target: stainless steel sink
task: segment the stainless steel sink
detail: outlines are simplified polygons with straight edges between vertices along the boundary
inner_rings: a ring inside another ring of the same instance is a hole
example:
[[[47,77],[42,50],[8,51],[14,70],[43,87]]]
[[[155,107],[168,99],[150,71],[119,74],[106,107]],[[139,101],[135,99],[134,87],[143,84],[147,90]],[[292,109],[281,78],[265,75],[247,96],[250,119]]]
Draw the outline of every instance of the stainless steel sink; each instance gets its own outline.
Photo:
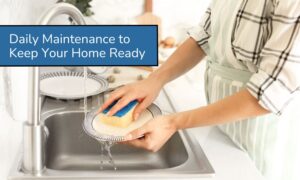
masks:
[[[103,170],[100,170],[100,144],[95,140],[86,135],[82,128],[83,115],[82,108],[82,101],[64,101],[47,98],[44,101],[42,111],[42,119],[49,132],[46,144],[46,152],[45,156],[46,162],[46,168],[40,175],[32,175],[23,173],[20,167],[22,159],[22,153],[20,153],[9,177],[9,179],[81,179],[131,179],[135,178],[142,179],[146,178],[165,179],[169,179],[209,177],[214,175],[214,171],[198,143],[192,135],[185,130],[177,132],[163,147],[160,151],[154,153],[121,144],[117,144],[112,147],[112,154],[118,170],[114,171],[109,163],[103,163]],[[103,102],[105,96],[89,97],[89,108],[97,106]],[[157,104],[164,104],[165,108],[168,102],[166,97],[161,95]]]
[[[48,118],[45,122],[46,127],[48,127],[50,135],[46,147],[47,152],[46,155],[46,166],[51,169],[60,170],[70,170],[83,171],[90,170],[95,171],[99,170],[99,166],[100,158],[99,159],[100,147],[98,141],[92,139],[83,132],[82,127],[82,120],[84,117],[83,113],[75,113],[66,113],[54,115]],[[163,169],[176,167],[182,164],[188,160],[188,154],[184,146],[184,144],[178,133],[158,152],[154,153],[120,144],[117,144],[112,147],[112,154],[118,169],[122,171],[127,170],[142,170]],[[109,162],[104,164],[104,169],[111,169]]]

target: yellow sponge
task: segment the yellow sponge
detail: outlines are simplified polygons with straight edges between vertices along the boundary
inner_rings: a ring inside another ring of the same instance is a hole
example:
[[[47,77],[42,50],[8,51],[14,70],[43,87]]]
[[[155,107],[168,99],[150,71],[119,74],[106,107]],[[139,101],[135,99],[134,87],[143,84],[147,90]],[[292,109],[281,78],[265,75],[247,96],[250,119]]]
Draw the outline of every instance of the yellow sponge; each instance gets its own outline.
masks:
[[[125,128],[129,126],[133,120],[133,112],[138,102],[136,100],[129,103],[129,104],[120,110],[112,116],[108,116],[106,115],[111,108],[117,103],[115,102],[102,112],[99,117],[102,123],[103,122],[105,124],[118,127]]]

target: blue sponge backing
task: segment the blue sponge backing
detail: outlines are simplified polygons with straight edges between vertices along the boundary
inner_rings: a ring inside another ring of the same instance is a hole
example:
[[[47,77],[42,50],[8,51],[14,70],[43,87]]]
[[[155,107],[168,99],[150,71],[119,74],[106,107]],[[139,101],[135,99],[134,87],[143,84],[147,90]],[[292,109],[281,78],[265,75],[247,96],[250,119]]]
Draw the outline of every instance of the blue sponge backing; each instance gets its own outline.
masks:
[[[139,101],[136,100],[132,101],[129,103],[124,107],[116,113],[115,112],[114,116],[121,117],[122,117],[128,113],[138,102]],[[118,101],[119,100],[115,101],[108,107],[104,110],[103,111],[104,114],[107,114],[111,109]]]

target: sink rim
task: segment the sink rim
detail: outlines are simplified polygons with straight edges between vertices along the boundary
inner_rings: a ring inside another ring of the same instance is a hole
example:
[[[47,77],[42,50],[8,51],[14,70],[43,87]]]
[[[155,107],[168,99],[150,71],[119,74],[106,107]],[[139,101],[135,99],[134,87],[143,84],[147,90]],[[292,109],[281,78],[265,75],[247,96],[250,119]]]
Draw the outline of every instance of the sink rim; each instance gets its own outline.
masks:
[[[198,153],[204,156],[204,152],[203,152],[201,147],[197,141],[194,136],[187,132],[187,130],[178,130],[178,133],[181,138],[187,152],[188,157],[186,161],[179,165],[174,167],[168,168],[164,168],[166,169],[170,169],[178,167],[183,165],[187,163],[190,158],[191,154],[194,158],[195,155],[197,158]],[[62,110],[58,109],[50,112],[46,112],[44,116],[44,114],[42,114],[42,118],[41,122],[44,124],[45,121],[51,117],[57,115],[61,115],[69,113],[84,113],[84,111],[82,110]],[[192,142],[194,146],[199,146],[197,147],[191,148],[187,140],[192,141]],[[201,151],[199,153],[197,150],[197,149],[201,149]],[[208,161],[207,159],[208,164],[210,164]],[[202,159],[201,157],[200,159]]]
[[[186,178],[191,178],[212,177],[216,174],[214,170],[203,151],[199,143],[193,135],[187,130],[179,130],[178,132],[185,147],[187,154],[187,160],[180,165],[168,168],[161,169],[139,170],[122,170],[116,171],[110,170],[98,171],[86,170],[82,171],[70,170],[55,170],[46,168],[40,175],[36,175],[24,174],[21,170],[22,154],[22,150],[20,147],[20,151],[17,155],[14,165],[13,165],[9,174],[8,179],[49,179],[87,179],[110,178],[120,179],[147,178],[177,179]],[[69,113],[83,113],[83,109],[78,109],[78,107],[69,106],[67,107],[56,107],[46,111],[43,111],[41,115],[41,123],[43,124],[49,118],[54,115]]]
[[[110,178],[126,178],[130,179],[139,178],[157,178],[168,179],[195,178],[214,177],[215,173],[214,169],[212,167],[204,155],[196,154],[198,156],[202,155],[199,160],[196,158],[190,159],[190,150],[188,147],[187,151],[188,155],[188,160],[181,164],[175,167],[167,168],[163,169],[141,170],[123,170],[115,171],[111,170],[97,171],[91,171],[59,170],[55,170],[46,168],[41,174],[36,176],[28,174],[24,174],[21,169],[22,151],[19,152],[14,165],[12,167],[11,172],[8,177],[8,179],[46,179],[48,178],[53,179],[57,178],[58,179],[70,178],[85,179]],[[185,138],[193,138],[190,133],[185,130],[181,130],[178,132],[181,137],[185,144]],[[205,170],[200,168],[200,163],[196,161],[196,159],[200,161],[205,163],[204,167],[208,167]],[[202,150],[199,144],[195,144],[196,151]],[[192,165],[189,171],[184,167]],[[196,139],[190,139],[193,141]],[[199,145],[199,147],[196,146]]]
[[[122,179],[126,178],[130,179],[141,178],[154,178],[171,179],[194,178],[210,178],[215,176],[215,172],[208,160],[205,156],[200,157],[201,162],[205,162],[207,168],[204,170],[200,170],[199,166],[200,164],[194,158],[190,160],[190,148],[186,149],[188,154],[188,159],[183,163],[177,166],[169,168],[161,169],[139,170],[121,170],[117,171],[111,170],[96,171],[88,170],[83,171],[69,170],[58,170],[50,169],[46,167],[41,174],[36,175],[24,174],[21,169],[22,153],[21,147],[19,152],[9,174],[8,179],[42,179],[67,179],[71,178],[78,179],[87,179],[110,178]],[[180,130],[178,132],[184,144],[187,138],[195,142],[194,136],[185,130]],[[198,144],[194,144],[195,146],[199,145],[196,150],[202,152],[199,154],[193,154],[199,157],[203,152],[201,146]],[[184,169],[184,168],[192,163],[194,165],[188,170]],[[196,167],[194,163],[198,166]]]

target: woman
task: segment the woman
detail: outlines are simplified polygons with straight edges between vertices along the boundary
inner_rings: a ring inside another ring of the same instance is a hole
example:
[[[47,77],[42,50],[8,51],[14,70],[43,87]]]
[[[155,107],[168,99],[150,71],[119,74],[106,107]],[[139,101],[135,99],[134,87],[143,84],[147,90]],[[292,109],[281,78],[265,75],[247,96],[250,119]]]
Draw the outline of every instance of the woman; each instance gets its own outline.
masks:
[[[113,92],[110,97],[99,110],[105,109],[114,101],[120,99],[108,114],[112,115],[132,100],[138,99],[139,103],[134,112],[135,119],[156,98],[159,92],[164,85],[188,71],[207,56],[206,84],[206,97],[209,105],[192,110],[160,117],[151,121],[139,129],[127,135],[128,144],[154,151],[159,150],[163,145],[177,130],[192,127],[211,125],[218,125],[238,146],[246,151],[254,161],[258,169],[269,179],[294,180],[299,179],[296,169],[300,154],[299,142],[296,138],[300,127],[299,122],[292,119],[283,119],[286,107],[299,90],[300,80],[300,0],[242,0],[238,1],[232,0],[227,1],[213,0],[205,15],[200,26],[193,29],[189,32],[190,36],[167,61],[156,71],[143,81],[128,85]],[[146,136],[141,139],[134,140],[142,135]]]

